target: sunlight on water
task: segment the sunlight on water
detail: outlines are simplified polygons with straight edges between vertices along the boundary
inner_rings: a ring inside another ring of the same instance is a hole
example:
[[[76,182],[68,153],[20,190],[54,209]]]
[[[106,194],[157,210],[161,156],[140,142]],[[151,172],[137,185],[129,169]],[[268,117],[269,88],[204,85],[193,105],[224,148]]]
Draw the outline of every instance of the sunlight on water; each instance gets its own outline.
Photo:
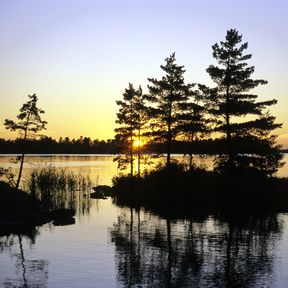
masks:
[[[112,161],[115,156],[111,155],[35,155],[30,155],[25,157],[25,161],[23,175],[23,182],[29,175],[31,169],[52,165],[58,168],[68,169],[71,171],[80,172],[84,174],[89,174],[94,184],[102,184],[110,185],[112,184],[111,179],[118,173],[123,172],[117,169],[117,163]],[[205,168],[209,170],[213,170],[213,165],[214,157],[212,156],[204,157],[195,155],[193,161],[197,167]],[[7,155],[5,156],[0,156],[0,167],[6,168],[11,167],[16,173],[20,163],[12,163],[11,161],[15,160],[15,156]],[[288,177],[288,154],[286,154],[284,158],[285,165],[275,174],[280,177]],[[180,155],[173,155],[172,158],[182,163],[188,164],[188,157]],[[150,164],[141,166],[141,171],[155,167],[155,164]],[[153,161],[155,163],[164,162],[166,158],[162,157]]]
[[[63,168],[77,173],[79,172],[82,174],[89,174],[92,180],[94,185],[99,184],[104,184],[111,185],[111,178],[117,174],[117,163],[113,162],[114,156],[90,155],[85,156],[81,155],[76,156],[74,155],[55,155],[43,156],[38,155],[34,156],[26,156],[24,165],[23,178],[24,183],[30,173],[31,169],[36,168],[44,167],[49,165],[53,165],[57,168]],[[16,163],[12,163],[9,161],[15,159],[15,157],[8,156],[2,157],[0,155],[0,166],[6,168],[11,167],[16,173],[19,166],[20,165]]]

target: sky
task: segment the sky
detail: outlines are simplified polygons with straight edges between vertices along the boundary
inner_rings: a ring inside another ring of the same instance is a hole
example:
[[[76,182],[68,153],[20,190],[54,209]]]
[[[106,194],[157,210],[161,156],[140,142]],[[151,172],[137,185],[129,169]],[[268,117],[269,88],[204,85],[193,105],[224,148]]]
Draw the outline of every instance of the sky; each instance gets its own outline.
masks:
[[[283,128],[277,131],[279,143],[288,149],[288,53],[288,0],[200,0],[45,0],[0,0],[0,134],[0,138],[9,138],[18,136],[5,130],[2,124],[6,118],[14,120],[22,104],[28,100],[28,94],[36,93],[39,99],[38,106],[47,112],[42,117],[48,122],[46,135],[57,139],[61,136],[75,138],[82,136],[101,139],[113,138],[117,108],[116,100],[120,100],[125,89],[130,81],[136,87],[140,85],[147,92],[148,77],[160,78],[163,74],[160,65],[164,63],[164,59],[175,52],[177,64],[186,66],[185,79],[187,83],[199,83],[214,86],[205,69],[210,65],[216,63],[212,56],[211,45],[224,39],[227,29],[236,28],[243,37],[243,41],[248,43],[247,53],[254,55],[248,64],[256,66],[253,78],[267,79],[269,83],[255,90],[260,100],[277,99],[279,104],[269,108],[272,115],[276,116],[277,122],[283,123]]]

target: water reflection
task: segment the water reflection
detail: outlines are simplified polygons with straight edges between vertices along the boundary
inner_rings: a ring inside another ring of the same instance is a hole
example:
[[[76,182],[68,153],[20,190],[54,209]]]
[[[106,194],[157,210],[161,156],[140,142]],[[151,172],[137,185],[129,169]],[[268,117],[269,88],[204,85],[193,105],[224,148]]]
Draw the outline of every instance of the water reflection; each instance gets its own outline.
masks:
[[[28,287],[60,287],[64,278],[68,287],[106,287],[119,287],[114,284],[114,258],[116,265],[116,275],[120,287],[138,287],[171,287],[273,287],[276,263],[275,259],[276,247],[284,264],[278,266],[279,273],[277,277],[283,288],[287,286],[286,279],[287,247],[285,243],[287,236],[287,216],[286,218],[284,240],[278,243],[283,231],[282,223],[275,214],[261,217],[248,217],[244,219],[234,219],[218,216],[213,218],[176,220],[156,216],[142,211],[119,209],[109,204],[109,200],[91,200],[87,195],[74,193],[77,209],[76,224],[67,227],[46,226],[38,238],[37,231],[22,231],[22,254],[18,234],[4,236],[0,231],[0,287],[7,287]],[[50,162],[57,167],[78,172],[87,169],[93,179],[99,178],[99,184],[111,184],[111,177],[117,173],[116,164],[112,162],[113,156],[77,156],[73,157],[51,156],[47,157],[29,157],[26,169],[27,175],[37,161]],[[106,243],[107,227],[111,227],[117,213],[121,213],[107,237],[114,242],[112,250]],[[10,167],[9,157],[0,157],[0,163]],[[283,175],[287,176],[288,164],[281,170]],[[75,252],[74,258],[69,255]],[[38,242],[34,244],[36,236]],[[115,245],[115,257],[113,251]]]
[[[121,214],[111,230],[111,238],[115,245],[115,258],[117,269],[117,279],[125,287],[169,287],[271,287],[273,282],[275,247],[282,231],[282,225],[275,214],[258,217],[248,217],[240,221],[236,218],[227,221],[222,218],[208,218],[202,221],[190,219],[180,220],[165,219],[140,211],[126,210]]]
[[[15,273],[10,272],[6,278],[1,281],[3,287],[47,287],[48,273],[48,261],[40,259],[26,259],[25,250],[26,252],[25,245],[29,245],[31,247],[35,242],[35,238],[39,231],[33,228],[34,229],[20,232],[23,234],[11,234],[2,236],[2,238],[0,234],[0,251],[9,250],[12,257],[15,263]]]

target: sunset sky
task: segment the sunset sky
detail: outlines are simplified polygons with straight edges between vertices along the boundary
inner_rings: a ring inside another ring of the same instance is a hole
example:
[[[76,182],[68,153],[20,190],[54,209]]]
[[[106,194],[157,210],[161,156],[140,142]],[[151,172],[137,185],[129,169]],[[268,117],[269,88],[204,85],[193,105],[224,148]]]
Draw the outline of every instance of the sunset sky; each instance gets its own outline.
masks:
[[[282,129],[277,131],[279,142],[288,148],[288,10],[288,0],[243,0],[239,1],[223,0],[102,0],[0,0],[0,95],[1,99],[0,128],[0,137],[13,137],[11,133],[6,131],[2,124],[5,118],[14,119],[23,103],[27,101],[27,95],[35,93],[39,96],[39,106],[46,111],[44,119],[48,121],[47,135],[57,139],[61,136],[77,137],[81,135],[101,139],[113,138],[115,125],[116,100],[121,99],[124,90],[131,81],[135,86],[142,85],[143,91],[147,92],[147,77],[162,77],[160,66],[172,52],[176,52],[177,63],[186,67],[185,79],[187,83],[200,83],[213,86],[205,70],[211,64],[217,64],[212,57],[211,45],[224,39],[227,29],[236,28],[243,36],[243,40],[249,43],[247,52],[253,54],[250,64],[255,66],[254,78],[264,78],[270,82],[256,90],[260,100],[276,98],[279,103],[269,111],[277,117],[277,121],[284,123]]]

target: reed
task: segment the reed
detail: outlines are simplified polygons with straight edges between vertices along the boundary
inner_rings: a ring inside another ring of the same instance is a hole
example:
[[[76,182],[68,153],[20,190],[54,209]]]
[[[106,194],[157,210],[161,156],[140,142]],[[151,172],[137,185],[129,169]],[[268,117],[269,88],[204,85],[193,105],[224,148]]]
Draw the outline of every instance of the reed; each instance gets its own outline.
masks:
[[[46,165],[48,166],[34,168],[31,172],[30,177],[28,178],[26,190],[42,202],[43,207],[49,210],[63,208],[75,209],[80,206],[88,206],[84,202],[88,202],[92,185],[92,182],[89,175],[80,172],[76,173],[62,169],[56,168],[52,165]]]

